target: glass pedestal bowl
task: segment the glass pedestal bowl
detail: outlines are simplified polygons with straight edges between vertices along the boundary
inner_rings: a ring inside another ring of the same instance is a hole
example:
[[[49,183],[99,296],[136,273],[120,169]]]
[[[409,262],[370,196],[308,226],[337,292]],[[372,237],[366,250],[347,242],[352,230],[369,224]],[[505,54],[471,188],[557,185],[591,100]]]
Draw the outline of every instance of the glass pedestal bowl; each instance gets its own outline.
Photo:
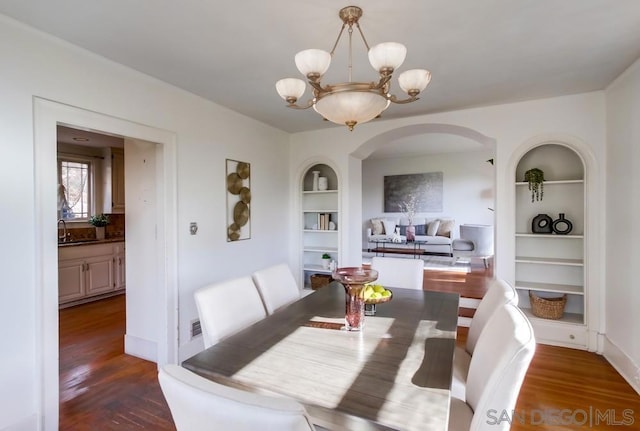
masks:
[[[361,267],[344,267],[333,270],[332,278],[344,285],[345,291],[345,328],[349,331],[361,331],[364,325],[364,301],[362,293],[365,284],[374,281],[378,278],[378,272],[372,269]]]

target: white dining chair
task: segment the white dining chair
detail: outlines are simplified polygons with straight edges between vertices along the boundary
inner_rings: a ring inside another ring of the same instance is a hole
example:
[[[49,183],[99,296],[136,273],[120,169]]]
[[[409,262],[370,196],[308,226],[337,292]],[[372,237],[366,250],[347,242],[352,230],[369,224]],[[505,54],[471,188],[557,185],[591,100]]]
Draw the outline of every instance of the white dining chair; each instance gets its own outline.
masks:
[[[466,343],[464,348],[456,347],[454,355],[452,386],[452,395],[465,400],[465,388],[470,362],[479,338],[485,327],[488,321],[496,310],[503,305],[509,303],[516,305],[518,304],[518,296],[516,291],[512,285],[502,279],[494,279],[477,308],[471,321],[468,332]]]
[[[504,412],[511,415],[515,407],[523,381],[535,351],[535,339],[532,326],[522,311],[514,304],[506,304],[501,306],[494,312],[480,336],[470,364],[466,388],[466,400],[451,397],[448,431],[496,431],[509,430],[512,424],[504,418],[497,420]]]
[[[374,256],[371,261],[371,268],[378,271],[378,279],[374,282],[388,288],[402,288],[423,290],[424,268],[424,261],[421,259],[410,259]]]
[[[303,406],[298,402],[288,398],[262,395],[245,391],[220,384],[204,378],[180,366],[169,364],[159,369],[158,379],[164,396],[168,404],[176,427],[178,431],[199,431],[222,430],[244,431],[267,430],[290,431],[312,431],[316,429]]]
[[[266,317],[266,310],[254,282],[250,276],[246,276],[209,285],[197,290],[194,294],[202,329],[205,347],[207,348],[217,343],[222,339]]]
[[[252,275],[253,280],[259,292],[268,314],[272,314],[276,310],[301,298],[300,290],[290,269],[287,264],[279,264],[256,271]]]

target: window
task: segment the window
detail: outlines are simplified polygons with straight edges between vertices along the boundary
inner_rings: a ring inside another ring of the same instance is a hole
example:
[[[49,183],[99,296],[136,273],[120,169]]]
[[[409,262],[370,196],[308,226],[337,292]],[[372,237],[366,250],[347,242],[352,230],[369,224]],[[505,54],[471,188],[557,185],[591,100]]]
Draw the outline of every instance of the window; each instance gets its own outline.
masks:
[[[93,172],[91,160],[84,159],[81,157],[65,157],[58,159],[58,175],[59,179],[58,188],[58,217],[65,220],[86,220],[92,215],[93,197]]]

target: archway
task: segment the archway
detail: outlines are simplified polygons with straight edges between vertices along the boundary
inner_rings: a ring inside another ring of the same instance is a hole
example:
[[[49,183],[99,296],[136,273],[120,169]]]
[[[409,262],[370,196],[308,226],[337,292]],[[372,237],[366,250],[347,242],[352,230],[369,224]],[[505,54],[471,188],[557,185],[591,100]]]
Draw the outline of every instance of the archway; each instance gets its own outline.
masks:
[[[444,181],[444,205],[439,213],[424,213],[419,216],[429,218],[441,216],[456,219],[456,224],[488,224],[495,225],[495,168],[495,139],[469,128],[450,124],[431,123],[406,126],[384,132],[362,143],[351,155],[362,162],[361,188],[362,208],[361,226],[363,250],[367,248],[366,227],[371,218],[385,216],[399,217],[400,210],[395,214],[389,214],[383,205],[383,177],[387,175],[396,175],[420,173],[431,171],[443,171]],[[457,225],[452,233],[452,237],[458,237]],[[373,156],[384,151],[383,157]]]

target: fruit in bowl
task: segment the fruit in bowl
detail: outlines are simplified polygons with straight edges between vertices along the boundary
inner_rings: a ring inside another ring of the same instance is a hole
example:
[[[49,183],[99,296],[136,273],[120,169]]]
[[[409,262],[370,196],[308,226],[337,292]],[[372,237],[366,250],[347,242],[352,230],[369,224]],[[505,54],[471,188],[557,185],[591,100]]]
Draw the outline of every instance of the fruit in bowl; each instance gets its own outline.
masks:
[[[375,303],[386,302],[392,299],[392,292],[379,284],[367,283],[363,291],[363,298],[365,303]]]

